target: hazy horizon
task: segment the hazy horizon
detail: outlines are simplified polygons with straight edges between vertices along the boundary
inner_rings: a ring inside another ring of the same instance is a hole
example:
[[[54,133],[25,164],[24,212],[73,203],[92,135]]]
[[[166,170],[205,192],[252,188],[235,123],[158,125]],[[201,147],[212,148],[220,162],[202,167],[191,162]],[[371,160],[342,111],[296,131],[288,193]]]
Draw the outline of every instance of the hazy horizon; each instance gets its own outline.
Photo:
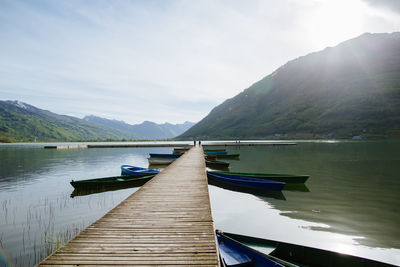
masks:
[[[183,1],[97,1],[95,5],[81,1],[56,2],[52,1],[6,1],[0,2],[0,37],[2,41],[0,45],[0,91],[2,100],[18,100],[55,113],[82,118],[91,115],[137,124],[145,121],[178,123],[199,121],[209,113],[213,107],[232,97],[272,72],[288,61],[356,37],[366,32],[392,32],[400,30],[400,3],[395,1],[353,0],[328,1],[324,0],[302,1],[298,0],[272,1],[203,1],[197,2]]]

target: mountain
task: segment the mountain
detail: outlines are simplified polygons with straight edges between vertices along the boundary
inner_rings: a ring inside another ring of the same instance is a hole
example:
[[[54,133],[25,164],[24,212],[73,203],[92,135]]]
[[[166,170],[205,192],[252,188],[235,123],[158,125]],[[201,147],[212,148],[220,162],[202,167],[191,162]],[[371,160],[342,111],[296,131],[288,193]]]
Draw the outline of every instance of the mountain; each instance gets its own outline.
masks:
[[[40,109],[31,105],[18,101],[0,101],[0,142],[27,141],[67,141],[90,140],[101,140],[114,139],[112,140],[133,139],[137,140],[144,139],[165,139],[174,137],[182,133],[191,127],[193,123],[187,122],[175,125],[167,123],[158,125],[152,122],[147,122],[137,125],[130,125],[120,121],[108,120],[93,116],[89,116],[81,119],[70,116],[56,114],[49,111]]]
[[[358,135],[400,135],[400,33],[393,33],[371,34],[367,33],[332,47],[292,60],[239,94],[216,107],[202,120],[178,138],[266,138],[284,135],[290,137],[306,138],[327,137],[347,138]]]
[[[133,135],[108,127],[90,122],[70,116],[60,115],[44,110],[40,109],[28,104],[18,101],[0,101],[0,141],[67,141],[104,139],[128,139],[135,138]]]
[[[182,124],[169,124],[171,123],[158,124],[148,121],[144,121],[143,123],[134,125],[128,124],[122,121],[115,120],[111,120],[91,115],[85,117],[84,120],[105,126],[120,130],[121,131],[137,136],[137,139],[166,139],[173,138],[181,134],[187,130],[195,124],[191,122],[186,122]]]

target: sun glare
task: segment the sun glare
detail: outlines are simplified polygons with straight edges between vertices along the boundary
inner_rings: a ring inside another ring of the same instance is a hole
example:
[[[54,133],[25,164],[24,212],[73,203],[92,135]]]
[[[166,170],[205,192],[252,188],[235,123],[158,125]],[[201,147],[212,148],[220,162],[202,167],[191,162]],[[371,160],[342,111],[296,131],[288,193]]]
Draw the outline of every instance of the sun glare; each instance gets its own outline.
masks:
[[[317,7],[310,16],[305,26],[308,33],[308,37],[311,43],[319,49],[323,49],[327,46],[335,45],[340,42],[357,36],[363,33],[363,28],[367,6],[359,0],[351,0],[323,1],[321,0],[316,2]]]

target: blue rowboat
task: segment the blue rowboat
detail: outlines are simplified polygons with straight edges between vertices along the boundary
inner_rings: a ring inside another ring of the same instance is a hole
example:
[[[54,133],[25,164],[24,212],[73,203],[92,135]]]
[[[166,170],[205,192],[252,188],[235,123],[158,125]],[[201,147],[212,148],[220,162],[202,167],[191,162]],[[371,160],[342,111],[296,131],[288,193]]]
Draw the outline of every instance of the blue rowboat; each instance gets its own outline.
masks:
[[[230,177],[223,176],[215,173],[209,172],[207,172],[207,174],[208,178],[214,180],[218,182],[227,184],[238,188],[260,190],[277,190],[279,191],[283,189],[285,185],[285,183],[281,182],[264,180],[255,178],[251,178],[242,176]]]
[[[223,232],[217,230],[217,234],[241,245],[246,247],[251,250],[256,249],[255,253],[260,254],[268,258],[285,266],[292,267],[304,266],[315,267],[325,266],[328,267],[383,267],[395,267],[395,265],[355,256],[317,248],[310,247],[273,240],[259,238]]]
[[[155,175],[159,173],[160,171],[152,169],[145,168],[128,165],[122,165],[121,168],[121,174],[124,175],[134,175],[138,176],[151,175]]]
[[[155,153],[151,153],[149,154],[151,158],[178,158],[183,154],[161,154]]]
[[[284,266],[270,259],[265,255],[254,250],[232,239],[221,234],[217,231],[216,235],[217,237],[219,251],[221,260],[224,266],[230,267],[237,266],[267,267],[279,267]]]
[[[211,172],[222,176],[231,177],[229,178],[240,176],[260,179],[274,181],[289,183],[294,184],[302,184],[306,182],[306,181],[309,177],[309,175],[302,175],[280,174],[258,173],[248,173],[238,172],[218,171],[213,171]]]

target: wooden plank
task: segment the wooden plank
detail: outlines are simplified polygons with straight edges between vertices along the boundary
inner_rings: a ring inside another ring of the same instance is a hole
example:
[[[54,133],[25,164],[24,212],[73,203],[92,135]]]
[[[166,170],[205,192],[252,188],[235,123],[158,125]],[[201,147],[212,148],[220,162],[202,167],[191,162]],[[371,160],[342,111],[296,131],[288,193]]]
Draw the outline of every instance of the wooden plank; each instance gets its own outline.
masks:
[[[90,266],[97,265],[108,266],[123,265],[146,266],[219,266],[219,260],[208,192],[207,181],[203,151],[201,147],[196,147],[191,149],[129,197],[62,247],[40,263],[40,266]]]

